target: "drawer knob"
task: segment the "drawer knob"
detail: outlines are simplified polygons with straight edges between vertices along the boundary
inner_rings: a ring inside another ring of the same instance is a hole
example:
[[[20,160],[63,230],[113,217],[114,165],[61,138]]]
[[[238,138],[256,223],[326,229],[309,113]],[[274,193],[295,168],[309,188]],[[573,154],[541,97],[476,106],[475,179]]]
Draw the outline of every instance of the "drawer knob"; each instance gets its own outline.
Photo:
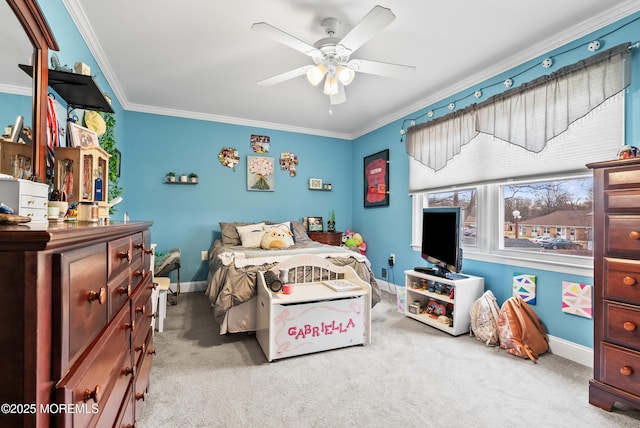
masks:
[[[94,389],[92,390],[86,389],[84,395],[84,402],[88,402],[91,398],[96,403],[98,403],[100,399],[101,395],[101,389],[99,385],[96,385]]]
[[[136,393],[135,398],[136,400],[140,400],[144,401],[145,399],[145,393],[143,392],[139,393]]]
[[[128,287],[120,287],[118,290],[120,295],[125,295],[129,296],[131,293],[131,285],[126,286]]]
[[[144,315],[146,311],[146,306],[142,305],[144,306],[138,306],[135,308],[135,312]]]
[[[143,252],[146,254],[152,254],[154,253],[153,249],[143,249]]]
[[[144,276],[145,271],[143,270],[138,270],[134,271],[133,275],[136,276],[140,277]]]
[[[135,375],[135,367],[127,367],[123,370],[122,374],[126,376],[131,375]]]
[[[119,259],[126,259],[129,263],[131,259],[131,251],[129,250],[125,251],[121,251],[120,253],[119,251],[117,255]]]
[[[90,303],[95,300],[97,300],[100,305],[104,304],[106,300],[106,291],[105,287],[101,287],[98,292],[94,291],[90,291],[88,296],[88,300]]]
[[[145,343],[143,343],[141,344],[136,346],[135,349],[136,352],[140,352],[140,351],[144,352],[146,346]]]
[[[629,233],[629,237],[632,239],[636,240],[640,239],[640,232],[638,231],[632,231]]]
[[[625,330],[630,332],[635,330],[636,328],[636,327],[635,323],[627,321],[628,322],[624,322],[623,327]]]
[[[628,366],[625,366],[620,369],[620,373],[625,376],[629,376],[633,374],[633,368],[632,368]]]
[[[156,353],[156,352],[155,348],[152,348],[148,350],[148,354],[151,355],[155,355]]]
[[[27,201],[27,202],[28,205],[32,205],[36,202],[32,199],[31,199]]]
[[[144,249],[144,244],[134,244],[134,248],[137,249]]]
[[[125,329],[130,329],[132,332],[135,331],[135,320],[133,320],[129,323],[127,323],[124,325]]]
[[[631,286],[636,284],[636,281],[634,277],[629,276],[625,276],[623,279],[623,283],[626,285]]]

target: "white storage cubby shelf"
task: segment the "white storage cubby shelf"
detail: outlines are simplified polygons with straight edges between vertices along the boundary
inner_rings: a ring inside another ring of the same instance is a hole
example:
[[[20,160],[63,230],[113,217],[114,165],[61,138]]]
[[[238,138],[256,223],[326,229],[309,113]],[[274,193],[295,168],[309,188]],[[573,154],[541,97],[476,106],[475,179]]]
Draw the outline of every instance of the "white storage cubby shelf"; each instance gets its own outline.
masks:
[[[455,279],[449,279],[410,270],[406,270],[405,275],[406,296],[405,315],[409,317],[456,336],[469,332],[470,328],[470,308],[473,302],[481,296],[484,291],[484,278],[462,274],[456,275]]]

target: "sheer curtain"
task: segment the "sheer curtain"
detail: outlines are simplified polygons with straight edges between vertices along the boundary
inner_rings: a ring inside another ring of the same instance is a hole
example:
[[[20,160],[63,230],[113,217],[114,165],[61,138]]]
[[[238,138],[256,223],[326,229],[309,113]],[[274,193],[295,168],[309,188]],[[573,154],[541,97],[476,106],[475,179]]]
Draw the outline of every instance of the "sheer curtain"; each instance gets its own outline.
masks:
[[[454,157],[460,153],[463,147],[473,141],[473,144],[487,143],[485,138],[476,138],[482,133],[532,153],[539,153],[546,149],[548,142],[555,139],[567,130],[571,124],[582,118],[615,95],[621,93],[628,84],[629,44],[624,44],[602,52],[575,64],[565,67],[550,75],[541,77],[519,87],[506,91],[487,100],[435,120],[409,128],[406,140],[406,149],[414,167],[422,165],[433,172],[438,172],[446,167]],[[410,186],[410,193],[429,188],[428,182]],[[510,177],[511,172],[505,172],[504,178]],[[611,143],[619,146],[620,140]],[[593,141],[594,146],[603,141]],[[588,150],[587,146],[579,150]]]

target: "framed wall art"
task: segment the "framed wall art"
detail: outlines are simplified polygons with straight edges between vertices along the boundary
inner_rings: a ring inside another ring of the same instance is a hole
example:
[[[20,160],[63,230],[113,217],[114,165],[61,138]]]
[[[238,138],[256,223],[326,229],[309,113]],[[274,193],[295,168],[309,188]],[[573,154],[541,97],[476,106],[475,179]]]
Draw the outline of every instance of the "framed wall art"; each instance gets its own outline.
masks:
[[[73,147],[95,147],[99,146],[98,138],[97,133],[87,128],[81,126],[73,122],[68,122],[68,130],[71,142]]]
[[[247,190],[252,191],[275,191],[274,174],[274,157],[247,156]]]
[[[322,179],[316,178],[310,178],[309,181],[309,189],[316,190],[322,190],[323,186],[323,184]]]
[[[385,206],[389,206],[389,150],[387,149],[365,157],[364,160],[364,208],[370,207]]]

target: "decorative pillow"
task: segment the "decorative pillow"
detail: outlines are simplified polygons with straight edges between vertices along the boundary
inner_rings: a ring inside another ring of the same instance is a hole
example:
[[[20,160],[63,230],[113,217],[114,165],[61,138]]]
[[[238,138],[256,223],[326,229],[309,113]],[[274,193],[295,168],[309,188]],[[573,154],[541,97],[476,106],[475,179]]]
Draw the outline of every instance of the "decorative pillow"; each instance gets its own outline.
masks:
[[[220,222],[221,240],[224,245],[241,245],[241,241],[240,237],[236,228],[239,226],[245,226],[251,224],[246,222]]]
[[[241,244],[243,247],[254,248],[259,248],[260,246],[262,237],[264,233],[264,223],[251,224],[244,226],[240,226],[236,227],[238,233],[240,237]]]
[[[291,226],[293,233],[294,242],[300,242],[309,241],[311,240],[308,235],[306,230],[302,222],[295,221],[291,221]]]
[[[293,245],[293,241],[292,234],[290,230],[284,226],[276,227],[278,226],[265,226],[265,230],[262,237],[260,246],[264,249],[280,249],[287,248]]]

